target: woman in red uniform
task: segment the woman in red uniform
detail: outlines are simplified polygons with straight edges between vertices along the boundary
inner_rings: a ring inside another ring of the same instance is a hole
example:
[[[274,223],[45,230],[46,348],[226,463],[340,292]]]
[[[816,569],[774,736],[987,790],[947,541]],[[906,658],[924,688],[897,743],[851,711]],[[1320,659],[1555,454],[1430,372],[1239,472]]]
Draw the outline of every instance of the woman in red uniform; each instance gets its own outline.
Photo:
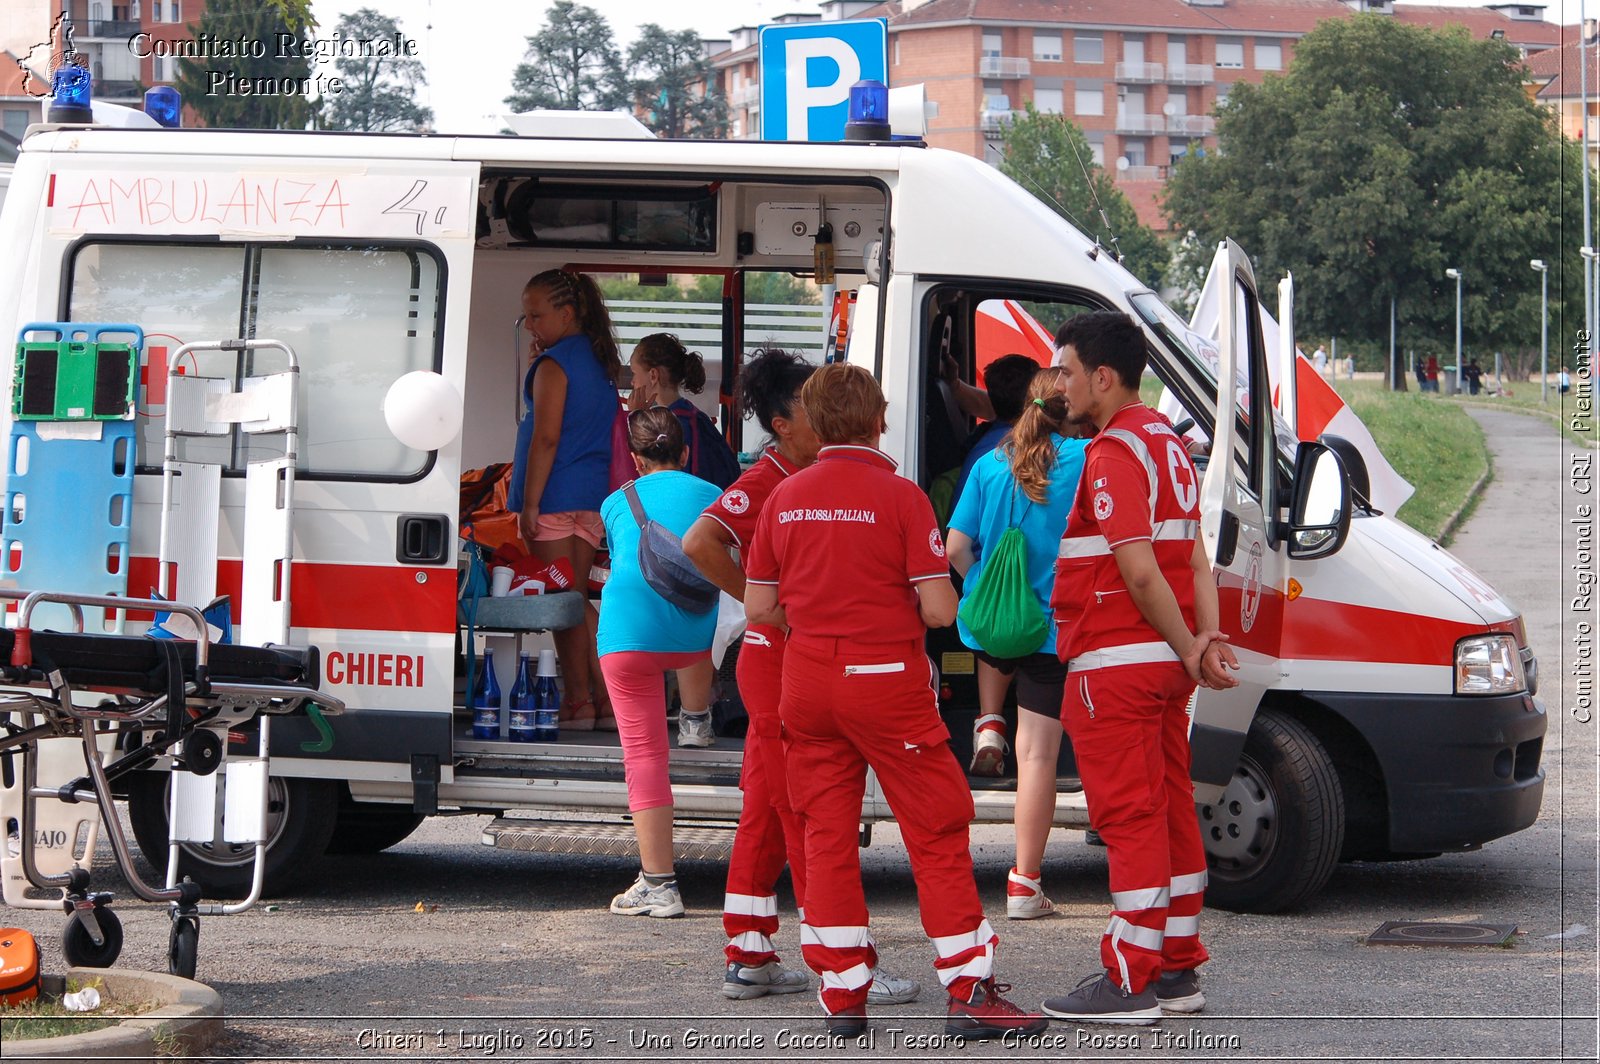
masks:
[[[803,972],[782,967],[772,940],[779,926],[775,885],[787,860],[798,910],[804,911],[805,871],[803,826],[791,807],[780,738],[778,708],[786,632],[777,625],[752,624],[744,635],[737,666],[738,685],[750,722],[745,741],[741,786],[745,798],[729,864],[723,921],[728,937],[723,996],[738,1000],[802,991],[810,984]],[[775,440],[757,461],[696,521],[684,538],[684,550],[706,576],[735,599],[745,599],[745,576],[730,550],[747,550],[769,495],[785,478],[815,462],[818,445],[799,399],[799,390],[816,368],[797,355],[774,348],[757,352],[740,370],[742,405]],[[875,971],[868,998],[870,1004],[899,1004],[915,1000],[920,988],[916,982]]]
[[[923,926],[936,948],[935,969],[950,996],[945,1031],[955,1038],[1037,1034],[1049,1021],[1011,1005],[992,976],[997,938],[984,915],[973,876],[968,827],[975,811],[964,774],[949,749],[924,646],[928,626],[946,626],[954,619],[957,601],[932,506],[915,484],[895,474],[895,462],[877,449],[887,405],[877,381],[862,367],[837,362],[814,373],[800,393],[807,417],[822,446],[817,463],[787,478],[771,492],[746,558],[746,606],[752,623],[789,625],[779,709],[792,803],[805,823],[806,880],[802,954],[823,982],[820,995],[830,1033],[855,1036],[865,1029],[868,992],[876,959],[861,885],[857,835],[867,767],[874,769],[902,832],[916,878]]]

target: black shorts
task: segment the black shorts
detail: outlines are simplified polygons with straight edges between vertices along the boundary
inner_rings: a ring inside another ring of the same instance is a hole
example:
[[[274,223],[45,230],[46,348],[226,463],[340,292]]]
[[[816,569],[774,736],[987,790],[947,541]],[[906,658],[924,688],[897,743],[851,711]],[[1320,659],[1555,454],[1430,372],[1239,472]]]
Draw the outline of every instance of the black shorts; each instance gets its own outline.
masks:
[[[1015,675],[1018,707],[1056,720],[1060,717],[1067,672],[1066,665],[1053,653],[1040,653],[1017,659],[999,659],[979,649],[975,656],[1007,675]]]

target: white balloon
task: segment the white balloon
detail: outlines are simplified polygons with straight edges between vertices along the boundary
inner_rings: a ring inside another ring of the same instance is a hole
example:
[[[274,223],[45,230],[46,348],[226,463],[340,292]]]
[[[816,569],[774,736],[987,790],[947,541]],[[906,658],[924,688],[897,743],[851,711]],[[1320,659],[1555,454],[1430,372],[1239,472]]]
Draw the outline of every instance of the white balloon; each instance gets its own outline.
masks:
[[[404,374],[390,386],[383,403],[383,411],[388,428],[398,440],[410,448],[425,451],[435,450],[451,442],[460,432],[463,416],[461,395],[450,383],[437,373],[419,370]]]

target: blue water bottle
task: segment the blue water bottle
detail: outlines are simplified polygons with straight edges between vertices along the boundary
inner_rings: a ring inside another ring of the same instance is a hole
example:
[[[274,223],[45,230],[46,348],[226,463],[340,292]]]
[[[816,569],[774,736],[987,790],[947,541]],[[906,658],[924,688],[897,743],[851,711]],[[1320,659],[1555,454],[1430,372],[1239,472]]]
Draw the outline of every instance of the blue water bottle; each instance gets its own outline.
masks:
[[[517,677],[510,695],[509,726],[509,739],[514,742],[532,742],[536,740],[535,707],[535,686],[530,652],[524,651],[520,655]]]
[[[472,696],[471,703],[473,714],[473,738],[484,740],[500,740],[500,712],[501,690],[496,678],[492,652],[485,650],[482,672]]]
[[[535,708],[535,740],[541,742],[556,742],[559,738],[559,726],[560,694],[556,679],[556,657],[553,649],[543,649],[540,653],[536,679],[534,685],[533,704]]]

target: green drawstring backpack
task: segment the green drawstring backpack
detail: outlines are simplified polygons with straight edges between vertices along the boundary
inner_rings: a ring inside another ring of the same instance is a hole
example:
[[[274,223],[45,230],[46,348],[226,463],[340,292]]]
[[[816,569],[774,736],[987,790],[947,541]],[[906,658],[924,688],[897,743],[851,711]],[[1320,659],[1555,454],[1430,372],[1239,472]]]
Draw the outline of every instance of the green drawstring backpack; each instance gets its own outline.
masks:
[[[1025,657],[1038,651],[1048,635],[1049,621],[1034,592],[1027,573],[1026,542],[1021,529],[1009,521],[1009,526],[988,555],[976,586],[960,605],[958,615],[984,651],[995,658],[1012,659]]]

